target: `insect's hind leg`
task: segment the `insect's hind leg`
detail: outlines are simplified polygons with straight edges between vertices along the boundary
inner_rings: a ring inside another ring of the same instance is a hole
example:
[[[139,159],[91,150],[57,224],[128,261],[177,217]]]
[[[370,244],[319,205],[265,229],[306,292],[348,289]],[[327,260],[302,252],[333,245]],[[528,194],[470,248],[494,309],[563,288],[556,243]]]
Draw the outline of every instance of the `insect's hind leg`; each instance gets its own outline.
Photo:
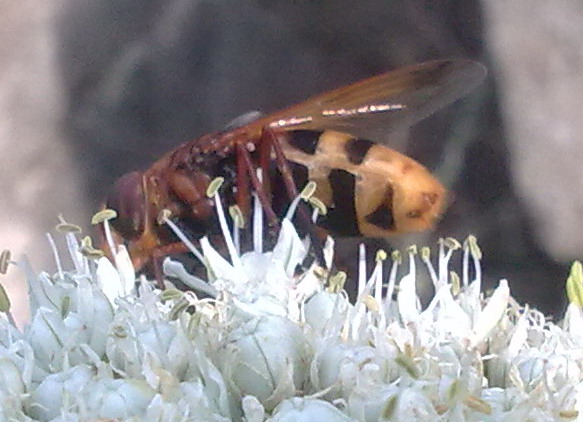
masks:
[[[292,201],[299,194],[288,162],[284,154],[279,140],[275,131],[268,127],[264,127],[260,140],[260,148],[269,150],[273,149],[275,156],[276,166],[282,177],[289,200]],[[307,232],[314,246],[314,250],[317,260],[320,265],[325,266],[325,262],[323,250],[323,239],[318,233],[315,225],[311,219],[308,206],[303,200],[298,205],[297,213],[301,224]],[[269,170],[263,170],[264,174]],[[268,166],[269,162],[264,165]],[[262,161],[262,169],[264,164]]]
[[[289,199],[292,200],[299,194],[290,168],[284,154],[279,140],[275,131],[268,127],[264,127],[260,140],[260,147],[261,151],[268,151],[268,153],[262,152],[261,157],[262,158],[261,163],[264,174],[269,171],[269,161],[265,163],[263,159],[266,154],[268,161],[270,158],[272,148],[275,155],[276,164],[284,182],[287,194]],[[267,168],[263,168],[264,165]]]
[[[244,142],[237,142],[237,155],[238,181],[238,190],[244,189],[242,195],[238,195],[238,200],[248,204],[249,193],[247,180],[249,180],[262,206],[270,226],[273,227],[278,227],[279,225],[278,219],[272,207],[269,199],[263,185],[257,176],[255,167],[252,161],[251,156]],[[239,206],[241,207],[243,203],[239,202]],[[245,205],[249,208],[249,205]]]

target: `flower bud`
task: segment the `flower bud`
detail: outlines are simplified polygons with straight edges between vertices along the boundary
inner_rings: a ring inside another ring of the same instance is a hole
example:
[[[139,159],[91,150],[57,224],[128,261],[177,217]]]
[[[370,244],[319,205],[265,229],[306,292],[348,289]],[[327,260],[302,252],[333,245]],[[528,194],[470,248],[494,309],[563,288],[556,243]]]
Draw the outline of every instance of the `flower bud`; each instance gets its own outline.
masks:
[[[0,420],[16,420],[22,409],[22,398],[25,391],[25,384],[21,375],[21,371],[13,361],[3,356],[0,360]]]
[[[354,420],[326,401],[315,399],[293,398],[284,401],[278,405],[274,412],[272,417],[267,420],[270,422],[310,422],[315,421],[338,422],[353,422]]]
[[[305,318],[306,322],[318,333],[322,333],[326,327],[334,326],[342,324],[345,314],[352,306],[345,295],[338,293],[331,293],[327,291],[320,291],[311,297],[304,306]],[[332,319],[336,315],[336,320]]]
[[[155,395],[155,391],[143,380],[129,379],[101,379],[93,382],[86,386],[83,390],[83,399],[89,413],[97,418],[124,419],[134,416],[140,416],[145,412],[148,405]]]
[[[28,401],[27,406],[28,414],[35,419],[43,420],[49,420],[58,416],[64,408],[66,400],[70,403],[71,398],[79,398],[82,388],[87,385],[92,376],[92,371],[87,365],[80,365],[67,370],[47,376],[32,393]]]
[[[62,368],[62,363],[64,352],[63,345],[67,343],[67,339],[69,335],[69,330],[64,323],[60,314],[56,311],[45,308],[40,308],[36,313],[26,336],[34,351],[38,366],[46,370],[58,368]]]
[[[230,390],[237,398],[237,403],[243,397],[248,395],[255,396],[265,407],[267,411],[272,410],[278,402],[286,398],[291,397],[303,389],[307,373],[307,364],[310,360],[308,345],[299,326],[286,318],[275,316],[266,316],[246,321],[228,335],[225,346],[219,352],[220,366],[225,379],[230,381]]]

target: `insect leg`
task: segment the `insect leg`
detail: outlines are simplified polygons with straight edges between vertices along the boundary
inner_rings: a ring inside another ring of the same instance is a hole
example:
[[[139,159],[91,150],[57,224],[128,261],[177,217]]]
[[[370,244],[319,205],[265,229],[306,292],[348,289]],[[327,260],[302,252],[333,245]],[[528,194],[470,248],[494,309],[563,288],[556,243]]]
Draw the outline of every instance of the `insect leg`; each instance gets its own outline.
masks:
[[[263,177],[262,181],[264,189],[267,194],[271,202],[272,198],[270,171],[271,161],[272,141],[271,137],[267,136],[263,136],[263,131],[259,141],[259,162]]]
[[[254,190],[257,195],[271,227],[276,227],[279,225],[277,217],[263,188],[263,187],[256,174],[254,166],[251,160],[251,157],[243,142],[237,142],[237,153],[246,169],[249,176]]]
[[[281,174],[290,200],[292,200],[299,194],[291,171],[284,154],[276,134],[271,128],[265,127],[262,132],[261,139],[261,143],[265,143],[274,149],[277,167]]]
[[[250,195],[249,184],[249,177],[246,165],[242,154],[236,153],[237,165],[237,178],[236,182],[237,190],[236,201],[241,210],[246,219],[251,215]]]
[[[159,288],[163,291],[165,288],[163,282],[164,277],[163,270],[163,260],[167,257],[173,255],[189,252],[188,247],[184,243],[180,242],[176,242],[170,244],[158,246],[152,250],[151,255],[151,261],[154,273],[155,278]]]
[[[264,127],[261,137],[262,142],[268,142],[273,148],[275,155],[277,167],[281,174],[284,181],[289,199],[292,200],[299,194],[291,171],[282,149],[276,133],[269,127]],[[302,201],[299,202],[297,212],[300,220],[307,230],[308,234],[314,245],[314,249],[317,261],[322,265],[325,265],[323,250],[323,243],[322,239],[318,234],[315,226],[310,217],[307,205]]]

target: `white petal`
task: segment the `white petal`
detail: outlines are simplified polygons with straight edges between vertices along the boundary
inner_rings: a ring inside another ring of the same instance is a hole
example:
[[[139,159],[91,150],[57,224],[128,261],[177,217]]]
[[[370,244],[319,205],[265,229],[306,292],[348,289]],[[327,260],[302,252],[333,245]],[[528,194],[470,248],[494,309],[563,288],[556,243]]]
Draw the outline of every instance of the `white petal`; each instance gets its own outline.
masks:
[[[476,324],[474,328],[474,334],[470,340],[472,346],[476,346],[486,338],[490,332],[498,323],[506,311],[510,296],[510,292],[507,280],[501,280],[498,286],[488,301],[488,302],[479,316]]]
[[[171,259],[170,257],[166,257],[163,262],[163,271],[166,276],[177,278],[190,288],[198,292],[201,292],[211,297],[215,297],[219,294],[215,288],[205,281],[188,273],[182,263]]]
[[[323,333],[325,327],[330,326],[338,326],[343,320],[346,313],[352,306],[345,295],[325,291],[321,291],[310,298],[304,306],[305,321],[318,333]],[[331,320],[334,315],[336,316],[335,320]]]
[[[222,279],[238,283],[244,283],[248,280],[247,275],[233,266],[218,253],[210,244],[207,237],[200,238],[200,244],[204,255],[207,260],[212,277],[211,282],[215,279]]]
[[[114,380],[102,379],[89,383],[83,390],[83,399],[89,412],[97,418],[124,419],[134,415],[142,415],[155,394],[145,381],[117,379]]]
[[[19,401],[21,396],[25,391],[25,385],[21,376],[21,372],[14,362],[7,358],[3,357],[0,360],[0,397],[4,398],[12,396]],[[2,399],[0,403],[5,402]]]
[[[262,404],[253,396],[245,396],[242,400],[242,407],[246,422],[263,422],[265,417],[265,410]]]
[[[58,416],[61,412],[63,408],[64,402],[69,397],[75,398],[79,396],[82,389],[88,383],[92,376],[92,371],[88,366],[82,365],[70,369],[65,371],[50,375],[44,379],[36,389],[32,393],[27,406],[28,410],[28,414],[34,418],[42,420],[49,420]]]
[[[564,329],[568,331],[572,336],[580,338],[578,339],[583,339],[583,310],[578,304],[571,302],[573,303],[569,303],[565,316],[563,324]]]
[[[415,277],[410,274],[408,274],[402,278],[399,284],[399,291],[397,297],[399,312],[401,319],[405,325],[409,323],[417,320],[420,315],[418,305],[418,298],[416,294]]]
[[[64,323],[60,314],[55,311],[45,308],[40,308],[37,312],[26,334],[27,339],[35,352],[36,364],[46,370],[62,367],[64,351],[62,346],[67,343],[67,339],[69,331]]]
[[[283,219],[282,221],[280,233],[272,255],[272,259],[279,260],[284,263],[284,267],[289,278],[292,277],[297,265],[305,258],[307,251],[291,222],[287,219]]]
[[[102,290],[109,300],[112,305],[115,306],[116,300],[119,297],[123,296],[123,286],[120,274],[118,272],[109,259],[103,257],[98,260],[96,273],[98,283]]]
[[[81,279],[77,288],[77,311],[84,326],[82,329],[86,334],[87,342],[98,355],[102,356],[105,351],[105,346],[109,333],[109,329],[114,317],[114,312],[112,304],[103,292],[87,279]]]
[[[435,335],[441,335],[443,341],[448,341],[451,337],[460,338],[464,338],[470,336],[471,324],[471,320],[467,314],[455,300],[451,293],[451,286],[446,284],[439,290],[423,315],[427,323],[428,336]],[[434,320],[425,317],[425,314],[430,312],[433,307],[435,314]],[[434,342],[439,339],[433,339]]]
[[[119,245],[117,252],[115,255],[115,261],[117,269],[120,275],[121,283],[121,287],[122,295],[124,296],[130,293],[134,288],[135,283],[136,279],[134,268],[127,249],[124,245]]]

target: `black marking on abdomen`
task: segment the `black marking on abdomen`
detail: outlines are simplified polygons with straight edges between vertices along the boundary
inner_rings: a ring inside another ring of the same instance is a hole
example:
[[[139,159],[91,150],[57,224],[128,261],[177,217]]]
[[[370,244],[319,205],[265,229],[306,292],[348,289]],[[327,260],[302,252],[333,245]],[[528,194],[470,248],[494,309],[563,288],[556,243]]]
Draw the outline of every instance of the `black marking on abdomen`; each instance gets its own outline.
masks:
[[[310,155],[314,155],[316,151],[322,131],[306,130],[294,130],[288,132],[289,136],[288,141],[290,145],[299,150],[305,153]]]
[[[355,176],[347,171],[338,169],[332,169],[329,175],[329,181],[332,193],[333,206],[330,207],[326,216],[322,218],[321,226],[329,230],[335,235],[347,237],[352,236],[359,236],[360,234],[358,227],[355,204]]]
[[[395,230],[395,224],[392,207],[392,203],[393,191],[391,187],[389,187],[386,194],[385,193],[386,200],[378,206],[376,210],[369,214],[365,217],[366,221],[384,230]]]
[[[369,140],[361,139],[352,139],[347,141],[345,145],[345,152],[346,150],[348,160],[353,164],[357,165],[361,164],[370,149],[375,143]]]
[[[279,170],[273,162],[270,169],[273,209],[280,217],[284,215],[293,199],[288,197],[288,195],[284,179]],[[302,164],[296,163],[288,160],[287,163],[292,173],[294,183],[298,191],[301,191],[308,181],[309,174],[306,166]]]
[[[301,191],[307,183],[309,179],[309,174],[308,169],[305,165],[298,163],[288,161],[288,165],[291,170],[293,177],[295,183],[298,191]]]

